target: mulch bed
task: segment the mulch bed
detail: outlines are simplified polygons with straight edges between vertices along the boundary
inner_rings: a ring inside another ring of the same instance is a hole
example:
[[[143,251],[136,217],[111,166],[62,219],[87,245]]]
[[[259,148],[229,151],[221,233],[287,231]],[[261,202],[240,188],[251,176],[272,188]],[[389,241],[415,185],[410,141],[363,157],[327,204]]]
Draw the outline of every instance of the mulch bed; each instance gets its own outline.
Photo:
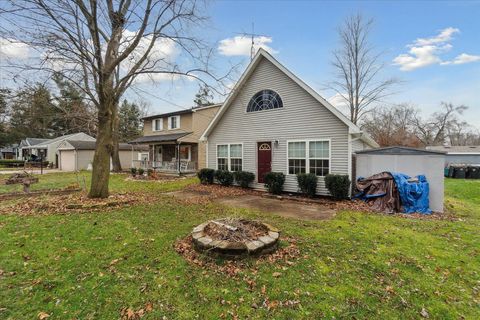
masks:
[[[186,177],[184,176],[166,175],[162,175],[156,174],[158,175],[144,176],[138,176],[138,175],[134,177],[130,175],[125,178],[126,181],[146,181],[144,182],[155,181],[166,182],[179,180],[186,179]]]
[[[282,238],[280,247],[274,252],[253,258],[255,261],[249,259],[235,260],[224,260],[224,263],[219,264],[216,259],[206,254],[197,252],[194,248],[191,235],[190,235],[182,239],[181,239],[174,244],[174,248],[176,252],[186,259],[188,263],[197,266],[206,270],[228,275],[228,276],[235,277],[245,271],[254,271],[258,270],[259,265],[266,263],[274,263],[283,264],[286,268],[295,264],[301,257],[301,253],[297,245],[297,239],[285,237]]]
[[[14,199],[18,198],[22,198],[37,197],[45,195],[55,195],[66,194],[75,193],[81,191],[81,189],[75,186],[71,188],[59,189],[60,190],[51,189],[37,190],[26,193],[24,192],[16,192],[0,194],[0,200]]]
[[[151,198],[141,193],[116,193],[112,194],[106,199],[89,199],[86,194],[78,192],[79,193],[64,195],[50,195],[43,197],[39,196],[34,198],[29,198],[21,202],[17,202],[0,207],[0,214],[32,215],[53,214],[62,214],[98,211],[108,211],[120,207],[130,206],[134,204],[151,202]]]
[[[213,198],[219,198],[235,196],[250,195],[261,195],[265,193],[257,190],[243,188],[236,186],[228,186],[228,187],[216,184],[208,185],[201,184],[197,183],[198,184],[193,184],[186,187],[184,191],[188,192],[195,193],[201,196],[205,196],[207,195]]]

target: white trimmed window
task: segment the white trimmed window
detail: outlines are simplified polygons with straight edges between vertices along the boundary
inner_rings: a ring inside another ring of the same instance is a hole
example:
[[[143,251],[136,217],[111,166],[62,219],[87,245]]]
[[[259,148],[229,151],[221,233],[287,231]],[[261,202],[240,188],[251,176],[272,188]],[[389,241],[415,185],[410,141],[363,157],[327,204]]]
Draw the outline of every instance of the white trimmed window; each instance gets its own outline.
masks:
[[[229,149],[230,153],[229,155],[230,163],[230,170],[233,171],[242,171],[243,162],[242,145],[243,144],[231,144]]]
[[[329,174],[330,160],[330,150],[329,141],[310,141],[308,149],[309,149],[309,173],[312,173],[318,176],[324,176]]]
[[[228,170],[228,145],[217,145],[217,169],[220,170]]]
[[[288,142],[288,174],[298,174],[306,172],[306,144],[305,140],[300,142]]]
[[[288,174],[312,173],[318,176],[324,176],[330,173],[330,142],[327,140],[310,140],[306,141],[302,141],[288,142]]]
[[[226,144],[222,145],[217,145],[217,170],[243,171],[243,148],[242,144]]]
[[[161,118],[157,119],[152,120],[152,131],[159,131],[163,130],[163,119]]]
[[[180,115],[176,115],[178,116],[172,116],[168,118],[168,128],[169,130],[176,129],[180,128]]]

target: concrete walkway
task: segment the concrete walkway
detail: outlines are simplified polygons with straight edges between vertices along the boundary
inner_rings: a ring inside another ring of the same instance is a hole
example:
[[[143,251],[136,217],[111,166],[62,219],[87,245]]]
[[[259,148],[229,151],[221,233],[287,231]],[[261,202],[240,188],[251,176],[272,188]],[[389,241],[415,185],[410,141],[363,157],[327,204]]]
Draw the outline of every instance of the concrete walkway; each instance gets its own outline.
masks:
[[[322,220],[329,219],[335,216],[336,211],[322,204],[310,203],[306,203],[292,200],[262,197],[261,195],[250,194],[233,196],[222,196],[224,197],[212,196],[211,192],[207,191],[203,192],[194,192],[185,190],[168,193],[172,196],[178,199],[187,201],[197,199],[199,200],[210,201],[237,208],[243,208],[257,210],[264,212],[276,214],[284,217],[293,218],[304,220]]]
[[[332,218],[335,214],[335,211],[325,206],[318,204],[305,203],[291,200],[283,200],[272,198],[267,198],[255,195],[246,195],[235,197],[214,199],[214,201],[230,206],[240,208],[244,208],[258,210],[264,212],[277,214],[281,216],[305,220],[323,220]]]

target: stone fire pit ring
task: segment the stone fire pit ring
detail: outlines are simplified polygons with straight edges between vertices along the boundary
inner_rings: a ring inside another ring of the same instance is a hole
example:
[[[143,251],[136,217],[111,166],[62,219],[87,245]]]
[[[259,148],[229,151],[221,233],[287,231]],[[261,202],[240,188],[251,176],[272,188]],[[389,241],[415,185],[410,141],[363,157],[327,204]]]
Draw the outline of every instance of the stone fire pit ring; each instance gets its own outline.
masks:
[[[205,229],[210,223],[220,224],[224,224],[226,219],[217,219],[208,221],[197,226],[193,229],[191,234],[193,243],[196,250],[201,252],[218,254],[229,257],[238,257],[252,255],[259,255],[272,252],[277,249],[280,232],[278,229],[268,224],[253,220],[239,219],[237,220],[244,223],[253,223],[261,227],[265,230],[264,234],[254,239],[250,239],[233,241],[226,240],[214,239],[206,233]]]

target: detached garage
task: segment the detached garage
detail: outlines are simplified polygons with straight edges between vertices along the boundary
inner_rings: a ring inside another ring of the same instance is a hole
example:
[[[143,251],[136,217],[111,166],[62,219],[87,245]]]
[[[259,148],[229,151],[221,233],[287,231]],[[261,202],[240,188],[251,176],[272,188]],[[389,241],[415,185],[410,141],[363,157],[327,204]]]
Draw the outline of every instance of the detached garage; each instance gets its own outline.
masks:
[[[385,172],[403,173],[412,177],[422,174],[426,176],[428,182],[430,187],[430,193],[429,197],[430,207],[433,211],[439,212],[443,212],[444,192],[444,174],[445,152],[434,151],[404,147],[387,147],[356,152],[356,177],[368,177],[378,173]]]
[[[65,141],[58,147],[59,159],[59,169],[65,171],[72,171],[87,170],[93,161],[96,141]],[[139,154],[146,149],[141,146],[133,146],[126,143],[120,143],[119,147],[120,149],[119,155],[122,169],[128,169],[132,167],[132,162],[139,159]]]

